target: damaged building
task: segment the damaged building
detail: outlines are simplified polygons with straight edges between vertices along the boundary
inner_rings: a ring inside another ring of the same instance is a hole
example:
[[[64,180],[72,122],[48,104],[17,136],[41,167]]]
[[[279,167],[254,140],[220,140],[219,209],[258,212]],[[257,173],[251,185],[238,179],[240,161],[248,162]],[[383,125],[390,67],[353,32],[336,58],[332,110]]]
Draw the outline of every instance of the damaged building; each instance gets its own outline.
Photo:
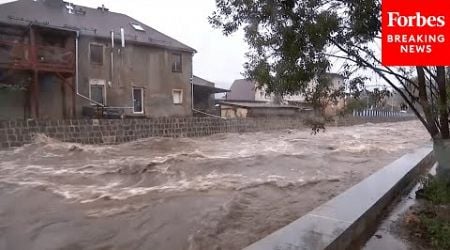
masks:
[[[192,59],[196,50],[126,15],[112,12],[105,7],[91,8],[76,5],[60,0],[20,0],[0,5],[0,119],[71,119],[86,116],[156,117],[167,116],[192,116]]]

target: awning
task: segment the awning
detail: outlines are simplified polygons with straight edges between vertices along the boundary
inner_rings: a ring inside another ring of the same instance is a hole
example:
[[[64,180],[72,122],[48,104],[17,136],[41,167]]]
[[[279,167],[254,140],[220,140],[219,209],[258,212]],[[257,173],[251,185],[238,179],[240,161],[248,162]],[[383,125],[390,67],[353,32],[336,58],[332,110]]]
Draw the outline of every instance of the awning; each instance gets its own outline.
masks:
[[[219,88],[208,86],[194,84],[194,91],[203,91],[211,93],[221,93],[230,92],[230,90]]]

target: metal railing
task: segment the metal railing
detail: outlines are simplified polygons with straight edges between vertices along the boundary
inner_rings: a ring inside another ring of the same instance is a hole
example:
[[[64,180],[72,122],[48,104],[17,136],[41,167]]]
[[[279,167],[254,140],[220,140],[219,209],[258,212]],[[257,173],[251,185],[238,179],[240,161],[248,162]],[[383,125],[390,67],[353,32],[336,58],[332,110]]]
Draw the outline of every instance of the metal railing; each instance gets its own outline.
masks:
[[[37,62],[40,67],[44,67],[53,68],[51,67],[60,68],[65,68],[70,69],[74,67],[75,58],[74,51],[63,48],[58,47],[46,46],[37,46],[36,48],[37,58]]]
[[[372,110],[369,109],[365,110],[353,110],[353,116],[356,117],[412,117],[415,115],[412,113],[398,111],[394,111],[376,110]]]

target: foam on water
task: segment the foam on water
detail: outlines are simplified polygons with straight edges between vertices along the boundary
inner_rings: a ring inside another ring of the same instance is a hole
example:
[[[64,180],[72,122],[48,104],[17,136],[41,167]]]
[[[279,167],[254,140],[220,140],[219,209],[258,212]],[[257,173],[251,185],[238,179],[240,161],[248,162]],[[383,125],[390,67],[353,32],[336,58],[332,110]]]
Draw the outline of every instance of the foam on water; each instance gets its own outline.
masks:
[[[110,237],[118,244],[139,244],[143,250],[157,245],[162,249],[211,249],[215,246],[225,249],[238,249],[266,234],[354,184],[360,179],[409,150],[428,142],[428,136],[417,121],[393,124],[369,124],[350,127],[330,128],[324,133],[312,136],[309,130],[289,130],[239,134],[222,134],[201,138],[150,138],[115,146],[99,145],[85,145],[61,142],[38,134],[31,144],[9,151],[0,151],[0,185],[4,191],[0,193],[9,203],[0,204],[0,220],[4,220],[6,224],[0,223],[0,228],[7,228],[18,221],[15,215],[28,221],[35,221],[36,225],[21,224],[24,232],[32,232],[28,239],[25,233],[23,242],[32,242],[37,239],[57,238],[52,231],[48,232],[44,225],[54,221],[67,222],[83,225],[79,230],[88,232],[88,239],[78,239],[86,246],[93,247],[102,236],[96,235],[106,229],[114,231]],[[9,211],[14,207],[33,208],[36,214],[22,214]],[[50,205],[54,211],[43,215],[38,212]],[[62,242],[47,249],[65,248]],[[66,205],[67,213],[58,208],[62,204]],[[70,231],[74,224],[69,224],[66,229]],[[124,226],[122,232],[113,230]],[[80,216],[72,217],[73,210]],[[166,241],[169,236],[174,240]]]

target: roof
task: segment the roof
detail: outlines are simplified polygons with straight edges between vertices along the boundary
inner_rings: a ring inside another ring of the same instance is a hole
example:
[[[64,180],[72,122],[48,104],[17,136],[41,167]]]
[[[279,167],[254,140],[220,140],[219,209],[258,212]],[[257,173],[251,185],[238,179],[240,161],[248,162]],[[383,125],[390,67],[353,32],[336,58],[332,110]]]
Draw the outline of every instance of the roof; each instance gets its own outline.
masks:
[[[291,105],[285,105],[275,104],[256,102],[236,102],[224,101],[220,101],[220,104],[234,106],[242,107],[247,108],[279,108],[298,109],[302,109],[302,108],[297,106]]]
[[[220,88],[216,88],[214,83],[194,75],[193,77],[193,81],[194,87],[205,91],[207,92],[216,93],[220,93],[229,92],[230,90]]]
[[[137,43],[162,47],[189,52],[196,52],[194,49],[124,14],[113,12],[103,8],[96,9],[72,4],[61,0],[20,0],[0,5],[0,23],[14,25],[27,26],[31,24],[56,28],[70,29],[79,31],[81,35],[91,36],[105,38],[111,38],[110,32],[114,30],[116,39],[120,39],[120,29],[123,28],[125,32],[125,38],[127,42]],[[141,26],[143,31],[133,28],[132,24],[136,24]]]
[[[205,86],[214,87],[215,85],[215,83],[209,81],[194,75],[193,77],[193,81],[194,85]]]
[[[228,100],[247,101],[255,101],[255,83],[252,81],[244,79],[239,79],[241,80],[235,80],[232,85],[230,91],[231,92],[227,94],[227,98]]]

